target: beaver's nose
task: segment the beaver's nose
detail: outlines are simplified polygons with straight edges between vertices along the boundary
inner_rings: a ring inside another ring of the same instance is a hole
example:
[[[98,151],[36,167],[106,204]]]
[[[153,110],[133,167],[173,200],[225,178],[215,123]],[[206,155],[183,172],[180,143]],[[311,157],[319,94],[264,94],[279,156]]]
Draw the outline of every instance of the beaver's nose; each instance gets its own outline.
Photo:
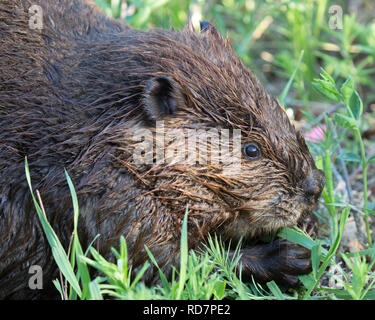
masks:
[[[323,171],[316,169],[314,169],[302,182],[301,186],[304,192],[306,200],[309,202],[311,201],[315,201],[316,202],[320,196],[324,186],[325,182],[325,176]]]

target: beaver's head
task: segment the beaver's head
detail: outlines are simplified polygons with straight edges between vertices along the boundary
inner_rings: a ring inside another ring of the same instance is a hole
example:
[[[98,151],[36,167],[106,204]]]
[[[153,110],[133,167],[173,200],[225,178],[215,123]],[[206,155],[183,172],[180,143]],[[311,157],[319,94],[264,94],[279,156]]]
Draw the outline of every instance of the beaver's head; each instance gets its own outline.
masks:
[[[203,31],[199,34],[188,28],[181,33],[155,31],[152,41],[152,49],[142,51],[142,59],[153,62],[155,71],[143,82],[144,88],[141,103],[143,121],[138,123],[139,131],[133,135],[134,151],[127,161],[135,168],[142,184],[147,183],[147,192],[180,218],[188,205],[190,215],[201,234],[224,225],[224,233],[231,237],[250,236],[276,230],[281,227],[296,225],[298,221],[310,213],[315,206],[323,188],[324,180],[322,172],[316,169],[313,159],[300,132],[296,131],[280,104],[266,92],[261,84],[237,56],[228,40],[224,40],[210,24],[202,23]],[[147,143],[145,137],[152,138]]]

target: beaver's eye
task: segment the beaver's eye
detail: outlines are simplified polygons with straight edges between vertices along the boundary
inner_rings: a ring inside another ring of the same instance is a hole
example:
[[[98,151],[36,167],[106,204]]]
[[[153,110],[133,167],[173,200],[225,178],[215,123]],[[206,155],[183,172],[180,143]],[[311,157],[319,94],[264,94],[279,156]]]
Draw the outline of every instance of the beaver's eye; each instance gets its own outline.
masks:
[[[244,156],[251,160],[255,160],[259,158],[261,154],[260,150],[257,144],[253,143],[249,143],[245,145],[243,149]]]

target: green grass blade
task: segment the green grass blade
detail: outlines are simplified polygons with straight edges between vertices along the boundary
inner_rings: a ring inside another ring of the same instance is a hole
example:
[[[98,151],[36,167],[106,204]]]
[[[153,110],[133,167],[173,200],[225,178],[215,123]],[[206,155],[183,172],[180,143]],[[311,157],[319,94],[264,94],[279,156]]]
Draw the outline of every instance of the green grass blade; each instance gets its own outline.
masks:
[[[81,298],[82,292],[80,287],[65,251],[52,227],[49,223],[38,203],[33,193],[27,157],[25,157],[25,168],[26,176],[34,204],[43,229],[46,235],[49,244],[51,248],[54,259],[60,270],[66,279]]]
[[[83,290],[82,299],[90,299],[89,292],[89,285],[91,282],[89,271],[87,265],[80,259],[78,257],[83,255],[83,251],[80,242],[79,243],[78,228],[79,208],[78,199],[73,183],[69,175],[64,169],[66,178],[69,188],[72,200],[74,216],[74,230],[72,252],[73,256],[77,263],[78,272],[77,273],[77,279],[81,279],[81,282]],[[74,267],[74,260],[72,263]]]
[[[320,243],[319,243],[312,248],[311,253],[311,257],[313,273],[315,278],[316,278],[319,266],[321,254],[321,250],[322,248]]]
[[[91,281],[88,286],[90,291],[91,295],[90,299],[93,300],[103,300],[103,297],[100,291],[99,285],[96,279],[92,281]]]
[[[157,268],[158,269],[161,280],[164,287],[167,288],[169,287],[169,285],[168,281],[166,277],[160,268],[155,258],[149,249],[145,246],[145,249],[149,257],[152,262]]]
[[[285,99],[287,95],[294,80],[296,74],[300,66],[304,54],[304,50],[302,50],[299,57],[296,67],[287,84],[279,97],[279,101],[281,105],[284,105],[285,103]]]
[[[178,290],[177,293],[176,298],[178,301],[181,297],[182,292],[185,285],[186,278],[187,274],[187,269],[188,251],[187,230],[187,228],[188,208],[186,208],[185,213],[185,214],[182,225],[181,241],[180,258],[180,273]]]
[[[277,236],[298,244],[310,250],[317,245],[317,243],[301,230],[296,227],[292,227],[294,228],[283,228],[278,232]],[[321,248],[323,255],[325,255],[329,252],[325,249]]]
[[[274,281],[271,281],[266,283],[267,286],[275,297],[280,300],[284,300],[284,296],[281,291],[280,289]]]
[[[62,299],[63,301],[64,297],[62,290],[60,281],[58,279],[54,279],[56,280],[53,280],[53,283],[60,294],[61,299]]]

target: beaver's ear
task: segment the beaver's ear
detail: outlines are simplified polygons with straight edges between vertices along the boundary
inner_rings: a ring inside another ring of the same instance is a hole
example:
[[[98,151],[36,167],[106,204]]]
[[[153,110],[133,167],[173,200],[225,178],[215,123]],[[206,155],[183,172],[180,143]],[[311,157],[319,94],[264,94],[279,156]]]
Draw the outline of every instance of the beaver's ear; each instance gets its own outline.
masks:
[[[174,115],[182,101],[182,95],[180,87],[177,82],[170,78],[165,76],[157,76],[147,81],[145,90],[144,101],[144,106],[146,113],[150,118],[152,120],[156,120],[160,119],[165,116],[170,116]]]
[[[212,24],[207,21],[200,21],[200,25],[201,31],[202,33],[211,32],[213,34],[217,35],[218,33],[216,29]]]

